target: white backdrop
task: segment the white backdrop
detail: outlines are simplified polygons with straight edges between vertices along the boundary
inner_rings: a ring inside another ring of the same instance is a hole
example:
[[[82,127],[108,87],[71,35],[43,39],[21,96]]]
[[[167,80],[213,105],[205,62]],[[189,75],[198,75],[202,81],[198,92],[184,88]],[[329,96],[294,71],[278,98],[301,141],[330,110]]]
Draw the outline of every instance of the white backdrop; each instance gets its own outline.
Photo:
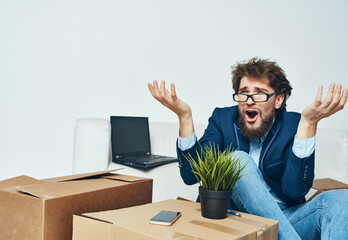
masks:
[[[204,0],[62,0],[58,1],[48,0],[0,0],[0,158],[0,180],[25,173],[38,178],[71,174],[72,164],[75,120],[85,117],[107,118],[111,115],[149,116],[150,121],[176,121],[176,116],[153,99],[148,91],[146,84],[154,79],[176,83],[178,95],[192,106],[195,122],[205,123],[215,107],[234,104],[231,98],[230,67],[238,61],[257,56],[274,60],[284,69],[294,88],[293,94],[288,102],[288,110],[300,111],[314,99],[318,85],[323,84],[326,91],[330,82],[341,82],[348,88],[348,69],[347,65],[348,47],[348,1],[342,0],[299,0],[291,1],[265,0],[261,1],[229,0],[212,1]],[[348,112],[346,109],[330,118],[322,121],[318,127],[334,129],[347,129]]]

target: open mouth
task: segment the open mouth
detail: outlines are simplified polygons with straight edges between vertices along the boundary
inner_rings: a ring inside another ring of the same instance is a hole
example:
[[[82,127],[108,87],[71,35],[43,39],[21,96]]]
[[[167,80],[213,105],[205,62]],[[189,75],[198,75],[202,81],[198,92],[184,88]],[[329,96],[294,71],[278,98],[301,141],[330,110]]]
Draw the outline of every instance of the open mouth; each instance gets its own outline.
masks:
[[[245,111],[246,115],[246,120],[249,122],[255,122],[257,119],[258,115],[258,111],[254,110],[247,110]]]

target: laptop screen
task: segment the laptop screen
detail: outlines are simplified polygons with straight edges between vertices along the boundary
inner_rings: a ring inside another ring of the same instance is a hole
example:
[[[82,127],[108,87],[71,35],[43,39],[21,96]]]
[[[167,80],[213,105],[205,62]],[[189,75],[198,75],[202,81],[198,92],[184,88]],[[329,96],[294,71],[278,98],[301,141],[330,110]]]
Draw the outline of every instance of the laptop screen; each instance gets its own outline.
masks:
[[[151,154],[150,147],[149,125],[147,117],[136,117],[114,116],[110,116],[111,128],[111,136],[112,150],[113,158],[117,157],[138,155],[143,154]]]

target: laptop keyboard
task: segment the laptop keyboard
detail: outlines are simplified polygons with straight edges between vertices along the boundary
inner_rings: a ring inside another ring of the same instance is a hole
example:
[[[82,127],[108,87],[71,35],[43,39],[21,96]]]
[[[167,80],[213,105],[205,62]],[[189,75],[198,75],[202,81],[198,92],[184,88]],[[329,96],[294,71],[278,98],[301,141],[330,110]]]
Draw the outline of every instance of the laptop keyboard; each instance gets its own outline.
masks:
[[[139,158],[134,158],[134,162],[135,162],[151,161],[152,162],[156,160],[160,161],[162,158],[163,160],[163,156],[160,160],[159,158],[161,157],[159,156],[153,155],[151,156],[147,156]]]

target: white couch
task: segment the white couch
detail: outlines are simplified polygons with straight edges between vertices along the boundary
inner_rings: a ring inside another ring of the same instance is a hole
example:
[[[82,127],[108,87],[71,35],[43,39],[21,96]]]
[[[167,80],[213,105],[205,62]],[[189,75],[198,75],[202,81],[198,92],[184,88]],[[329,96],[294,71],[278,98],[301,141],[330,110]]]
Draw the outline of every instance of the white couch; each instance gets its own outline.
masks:
[[[105,170],[106,166],[110,170],[112,169],[123,168],[120,173],[150,178],[154,178],[153,193],[153,201],[158,201],[170,198],[183,197],[191,200],[195,200],[198,194],[197,185],[189,186],[185,185],[181,179],[177,163],[172,163],[146,170],[137,169],[117,164],[111,162],[111,154],[106,158],[105,150],[110,152],[109,145],[105,149],[105,139],[109,137],[107,130],[102,134],[98,133],[92,126],[90,130],[86,129],[86,131],[90,131],[89,134],[83,133],[85,138],[92,138],[91,142],[84,140],[90,145],[82,147],[76,140],[80,138],[75,135],[75,145],[74,159],[75,173],[101,170]],[[319,129],[316,138],[316,171],[315,169],[316,178],[331,178],[348,184],[348,131],[343,131]],[[150,122],[150,133],[152,153],[171,156],[176,156],[176,140],[179,131],[177,123]],[[206,127],[206,124],[195,124],[195,130],[198,138],[202,135]],[[102,159],[88,158],[87,155],[94,156],[99,151]],[[108,120],[100,120],[107,125]],[[104,148],[97,142],[103,142]],[[95,161],[100,161],[99,168]],[[83,159],[78,159],[78,156],[83,156]],[[89,151],[94,154],[88,154]],[[77,132],[75,134],[82,134]]]

